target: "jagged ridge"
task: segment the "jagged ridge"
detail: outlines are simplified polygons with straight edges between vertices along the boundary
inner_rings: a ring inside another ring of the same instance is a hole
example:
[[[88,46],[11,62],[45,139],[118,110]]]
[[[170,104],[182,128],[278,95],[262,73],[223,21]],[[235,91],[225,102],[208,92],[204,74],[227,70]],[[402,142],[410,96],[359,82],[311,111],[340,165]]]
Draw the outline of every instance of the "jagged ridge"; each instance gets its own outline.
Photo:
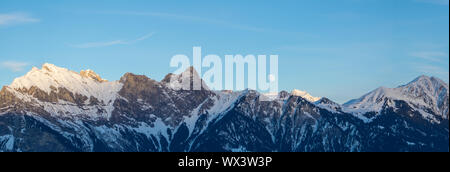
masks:
[[[351,108],[357,101],[342,106],[326,98],[313,101],[306,99],[304,95],[292,94],[283,91],[275,95],[263,95],[255,91],[249,90],[235,92],[229,91],[213,91],[205,87],[198,91],[178,90],[173,88],[172,77],[178,82],[187,76],[192,87],[192,79],[200,79],[192,67],[179,75],[169,74],[160,83],[145,76],[127,73],[118,81],[106,81],[92,71],[74,72],[45,63],[41,69],[34,68],[25,76],[17,79],[9,86],[4,87],[0,93],[0,151],[448,151],[448,85],[435,78],[420,77],[407,85],[394,89],[379,89],[357,100],[375,100],[373,106],[380,107],[376,112],[369,111],[361,113],[364,109]],[[401,92],[401,96],[396,96],[389,91]],[[270,101],[262,101],[264,96],[270,96]],[[432,114],[434,118],[429,118],[424,113]]]

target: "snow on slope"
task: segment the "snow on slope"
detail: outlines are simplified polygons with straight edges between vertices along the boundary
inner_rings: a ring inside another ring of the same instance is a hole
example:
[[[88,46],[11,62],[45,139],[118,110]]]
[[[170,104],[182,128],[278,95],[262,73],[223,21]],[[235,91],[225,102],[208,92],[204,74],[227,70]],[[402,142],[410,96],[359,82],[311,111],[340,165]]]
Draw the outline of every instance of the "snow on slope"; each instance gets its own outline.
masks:
[[[342,112],[342,108],[341,105],[336,103],[332,101],[327,98],[324,97],[319,100],[313,103],[315,104],[315,105],[319,107],[327,110],[331,112],[336,113]]]
[[[6,88],[23,101],[31,103],[38,107],[43,107],[45,111],[53,115],[77,116],[80,115],[94,118],[101,117],[109,118],[114,108],[113,104],[114,104],[116,98],[119,97],[118,93],[124,85],[118,81],[109,82],[101,78],[91,70],[82,71],[81,74],[70,70],[46,63],[39,69],[33,66],[32,70],[23,76],[15,79],[11,85]],[[64,88],[74,94],[79,94],[87,97],[88,99],[85,103],[89,102],[91,96],[97,99],[100,103],[99,105],[78,107],[78,105],[58,99],[58,103],[40,101],[28,93],[19,91],[23,89],[30,89],[31,87],[35,87],[47,93],[51,93],[53,91],[58,92],[54,89]],[[102,108],[102,112],[98,110]]]
[[[212,99],[214,103],[210,108],[205,111],[210,115],[206,123],[208,123],[212,120],[217,116],[224,112],[229,108],[237,101],[239,97],[246,93],[244,92],[246,91],[231,92],[233,91],[214,91],[215,95]],[[201,114],[199,114],[199,110],[208,99],[206,99],[205,102],[201,103],[197,108],[192,111],[190,116],[189,117],[185,117],[184,121],[189,129],[190,132],[192,132],[194,128],[198,118]]]
[[[377,112],[381,109],[385,100],[385,98],[393,98],[397,99],[403,96],[399,93],[390,88],[380,87],[373,91],[361,97],[362,98],[352,100],[344,104],[345,110],[348,111],[356,113]]]
[[[310,95],[310,94],[305,91],[301,91],[301,90],[294,89],[291,93],[292,95],[301,97],[311,102],[315,102],[321,99],[321,97],[314,97]]]
[[[434,77],[421,76],[406,85],[400,86],[396,88],[389,88],[381,87],[365,95],[358,99],[351,100],[343,105],[345,111],[357,114],[362,114],[368,112],[379,112],[386,101],[388,105],[393,106],[393,102],[389,100],[402,100],[406,102],[416,109],[423,112],[423,108],[430,108],[437,114],[445,118],[449,117],[444,115],[449,112],[445,111],[448,107],[448,84]],[[422,112],[422,114],[428,118],[430,114]]]
[[[215,91],[216,96],[214,98],[215,102],[213,106],[209,109],[208,108],[208,113],[211,114],[218,114],[224,111],[237,101],[239,97],[246,93],[246,91],[227,92],[228,91]]]
[[[89,70],[88,71],[86,76],[83,76],[73,71],[55,66],[55,65],[46,63],[42,67],[42,69],[40,69],[33,67],[31,71],[26,74],[25,76],[15,79],[9,87],[15,89],[20,89],[24,88],[28,89],[35,86],[44,91],[48,93],[52,92],[52,86],[55,88],[65,88],[73,93],[77,93],[88,97],[92,96],[105,103],[105,104],[109,103],[114,102],[117,96],[117,92],[122,88],[122,84],[117,81],[112,82],[108,82],[102,79],[94,79],[93,76],[99,76]]]
[[[0,153],[1,151],[1,150],[12,151],[14,148],[14,141],[15,139],[13,135],[3,135],[5,136],[0,136]]]
[[[198,88],[192,88],[190,87],[194,85],[193,84],[201,83],[200,87],[204,90],[210,90],[206,83],[201,78],[198,73],[193,67],[189,67],[183,72],[179,74],[171,74],[169,80],[170,81],[166,81],[167,86],[172,89],[177,90],[194,90]]]

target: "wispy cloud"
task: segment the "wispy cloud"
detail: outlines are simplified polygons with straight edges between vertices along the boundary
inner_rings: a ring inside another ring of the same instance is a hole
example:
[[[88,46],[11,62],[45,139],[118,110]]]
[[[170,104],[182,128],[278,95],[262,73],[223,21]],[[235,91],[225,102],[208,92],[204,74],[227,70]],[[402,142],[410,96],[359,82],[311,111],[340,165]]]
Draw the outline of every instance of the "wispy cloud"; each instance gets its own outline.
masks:
[[[102,47],[106,47],[116,45],[124,45],[136,43],[147,39],[154,35],[154,33],[149,33],[151,34],[148,34],[133,40],[119,40],[100,42],[92,42],[84,43],[80,44],[72,45],[72,47],[79,48],[89,48]]]
[[[411,56],[435,62],[441,62],[443,58],[448,57],[448,54],[443,52],[414,52],[410,54]]]
[[[416,0],[414,1],[428,3],[439,5],[449,5],[449,0]]]
[[[163,18],[179,20],[185,21],[196,22],[218,25],[234,29],[249,31],[256,32],[263,32],[268,31],[267,29],[256,27],[246,25],[238,24],[222,20],[200,17],[186,15],[182,15],[169,13],[147,12],[141,12],[119,11],[108,11],[106,12],[100,12],[98,13],[105,14],[120,15],[141,16],[147,16]]]
[[[418,71],[423,73],[426,74],[430,74],[440,76],[444,76],[442,77],[447,78],[449,77],[449,73],[448,69],[445,69],[441,67],[433,65],[422,65],[417,67]]]
[[[18,72],[23,71],[25,67],[29,65],[28,63],[24,62],[8,61],[4,61],[6,62],[2,62],[0,65],[1,66],[4,68],[6,68],[14,72]]]
[[[120,40],[114,40],[116,41],[100,42],[91,42],[85,43],[74,45],[72,45],[73,47],[78,48],[90,48],[101,47],[105,47],[115,45],[124,44],[124,41]]]
[[[0,26],[5,25],[10,25],[28,23],[32,23],[39,22],[40,20],[36,18],[34,18],[25,13],[11,13],[7,14],[0,14]]]

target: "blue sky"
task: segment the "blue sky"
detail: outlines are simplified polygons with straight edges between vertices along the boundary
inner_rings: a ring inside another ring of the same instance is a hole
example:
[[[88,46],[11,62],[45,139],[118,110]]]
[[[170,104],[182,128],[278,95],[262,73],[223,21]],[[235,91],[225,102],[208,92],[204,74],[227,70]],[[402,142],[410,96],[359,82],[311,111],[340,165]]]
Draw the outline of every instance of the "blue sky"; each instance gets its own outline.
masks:
[[[177,69],[169,67],[170,58],[177,54],[192,55],[192,46],[201,46],[204,54],[217,54],[222,57],[228,54],[279,54],[279,85],[281,90],[291,90],[295,88],[307,91],[315,96],[325,96],[341,103],[360,96],[380,86],[393,87],[407,83],[422,74],[439,77],[448,83],[449,73],[449,0],[443,0],[310,0],[258,1],[254,0],[240,1],[202,1],[98,0],[94,1],[44,0],[35,1],[23,0],[0,0],[0,85],[9,85],[15,78],[23,75],[34,66],[40,67],[43,63],[47,62],[73,70],[92,69],[106,79],[117,80],[126,72],[146,75],[159,81],[168,73]]]

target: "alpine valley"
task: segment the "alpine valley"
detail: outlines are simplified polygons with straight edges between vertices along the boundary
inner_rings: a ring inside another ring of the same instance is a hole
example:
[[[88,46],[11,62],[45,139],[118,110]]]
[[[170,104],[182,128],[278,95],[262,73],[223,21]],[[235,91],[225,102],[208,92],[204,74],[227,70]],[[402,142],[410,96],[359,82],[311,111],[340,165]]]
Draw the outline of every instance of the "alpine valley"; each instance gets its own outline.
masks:
[[[179,75],[169,74],[161,81],[156,81],[142,75],[127,73],[118,81],[106,81],[91,70],[76,72],[50,64],[44,64],[40,69],[34,68],[25,75],[14,80],[11,85],[3,87],[0,93],[0,152],[45,152],[49,151],[64,152],[226,152],[376,152],[449,152],[449,89],[448,84],[435,77],[421,76],[405,85],[394,88],[379,88],[361,97],[340,105],[327,98],[314,97],[303,91],[295,90],[291,93],[284,91],[274,94],[263,94],[252,90],[236,91],[212,91],[205,84],[201,90],[188,91],[173,89],[180,85],[171,81],[181,81],[187,77],[192,80],[200,78],[192,67]]]

